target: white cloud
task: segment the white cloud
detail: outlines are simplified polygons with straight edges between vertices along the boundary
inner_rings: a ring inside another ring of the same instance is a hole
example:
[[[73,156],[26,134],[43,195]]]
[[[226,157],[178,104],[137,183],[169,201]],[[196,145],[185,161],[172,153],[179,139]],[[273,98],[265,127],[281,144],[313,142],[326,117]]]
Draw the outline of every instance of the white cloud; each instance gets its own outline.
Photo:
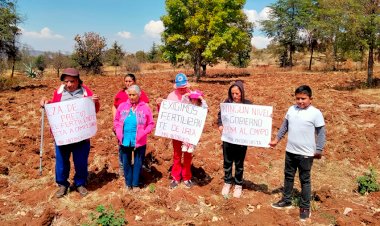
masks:
[[[130,32],[124,31],[120,31],[122,32],[118,32],[117,35],[125,39],[129,39],[132,38],[132,34]]]
[[[149,36],[149,37],[156,38],[160,38],[160,34],[164,31],[164,27],[163,22],[159,20],[157,21],[150,20],[149,23],[144,26],[144,30],[145,34]]]
[[[247,16],[249,21],[254,23],[256,27],[260,29],[261,27],[260,23],[258,22],[261,20],[266,20],[270,17],[269,16],[271,9],[269,7],[265,7],[258,14],[256,10],[244,10],[244,11]]]
[[[267,47],[270,43],[271,39],[264,36],[253,36],[253,38],[251,40],[251,44],[257,48],[258,49],[262,49]]]
[[[45,27],[40,30],[41,31],[28,31],[22,28],[20,28],[22,35],[26,37],[42,39],[62,39],[64,38],[62,35],[56,34],[47,27]]]

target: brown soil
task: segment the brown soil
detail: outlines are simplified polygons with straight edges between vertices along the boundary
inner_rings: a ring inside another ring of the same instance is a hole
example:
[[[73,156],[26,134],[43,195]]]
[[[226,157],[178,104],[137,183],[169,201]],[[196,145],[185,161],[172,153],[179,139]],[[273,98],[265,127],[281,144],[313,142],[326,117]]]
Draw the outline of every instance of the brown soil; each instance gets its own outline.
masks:
[[[220,69],[209,70],[210,76],[201,79],[199,83],[192,82],[192,87],[203,91],[210,108],[203,134],[194,156],[193,163],[194,187],[188,190],[182,185],[173,191],[169,190],[170,176],[168,170],[171,165],[172,149],[170,140],[150,135],[146,158],[152,172],[143,171],[143,188],[138,192],[126,192],[123,178],[118,178],[117,142],[112,130],[111,108],[114,96],[121,86],[122,80],[121,76],[83,76],[84,81],[101,99],[101,109],[98,115],[98,134],[92,138],[89,166],[90,173],[88,183],[89,195],[82,199],[75,190],[59,200],[53,196],[57,188],[54,182],[55,155],[52,137],[45,119],[43,156],[42,160],[43,172],[39,176],[39,165],[41,113],[38,104],[42,96],[50,97],[59,83],[58,78],[48,78],[41,80],[27,80],[28,85],[0,92],[0,221],[2,225],[78,225],[89,221],[89,213],[95,213],[97,205],[112,206],[114,210],[125,209],[125,217],[131,225],[299,225],[298,208],[282,211],[271,208],[270,204],[280,199],[283,179],[284,151],[286,140],[282,141],[275,149],[249,148],[245,163],[243,195],[240,199],[222,197],[220,193],[223,183],[222,154],[220,136],[217,130],[216,121],[219,104],[225,99],[230,82],[236,79],[244,79],[247,97],[256,104],[274,106],[273,127],[273,137],[279,128],[287,108],[293,103],[293,91],[298,85],[309,84],[314,92],[313,104],[324,113],[327,131],[327,142],[323,159],[315,161],[312,172],[312,187],[314,195],[312,218],[305,224],[314,225],[380,225],[380,192],[362,196],[357,193],[356,178],[369,170],[370,165],[380,173],[380,131],[378,126],[380,122],[380,106],[380,89],[356,89],[366,78],[364,72],[309,73],[303,72],[283,71],[269,67],[262,67],[245,70],[251,75],[237,71]],[[138,82],[150,97],[155,119],[158,115],[154,105],[155,98],[164,97],[172,90],[172,81],[177,71],[167,69],[166,72],[152,72],[138,74]],[[352,208],[351,213],[343,214],[346,208]],[[299,191],[300,187],[297,179],[294,188]],[[371,107],[361,107],[364,103]]]

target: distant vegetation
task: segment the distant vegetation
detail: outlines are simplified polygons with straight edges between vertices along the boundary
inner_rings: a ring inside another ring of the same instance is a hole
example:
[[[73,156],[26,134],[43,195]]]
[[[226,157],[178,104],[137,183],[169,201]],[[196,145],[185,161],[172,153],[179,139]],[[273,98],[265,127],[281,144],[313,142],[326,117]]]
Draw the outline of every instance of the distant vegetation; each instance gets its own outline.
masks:
[[[73,66],[89,73],[102,74],[103,66],[113,66],[115,75],[124,71],[135,72],[141,70],[140,63],[156,63],[169,62],[175,66],[184,66],[192,68],[197,79],[206,74],[206,66],[212,66],[222,61],[237,67],[243,67],[274,63],[281,67],[289,67],[300,66],[309,70],[342,70],[341,65],[348,62],[360,66],[350,67],[361,70],[367,70],[367,85],[372,86],[375,80],[374,75],[374,65],[376,61],[380,63],[380,0],[351,0],[347,1],[325,0],[279,0],[270,5],[270,15],[268,20],[261,21],[262,29],[268,37],[273,38],[270,44],[265,50],[258,50],[250,45],[254,26],[259,27],[248,21],[243,9],[246,1],[242,0],[223,1],[219,0],[208,1],[204,0],[166,0],[166,14],[161,17],[166,30],[162,34],[163,45],[154,43],[148,52],[140,51],[133,53],[124,52],[122,46],[116,42],[107,48],[106,39],[96,32],[86,32],[82,35],[78,34],[73,38],[76,42],[73,54],[46,52],[35,55],[31,48],[19,42],[21,18],[17,11],[15,0],[0,0],[0,76],[4,75],[6,70],[11,70],[11,78],[15,71],[24,72],[29,76],[31,71],[43,76],[44,71],[49,68],[54,70],[58,77],[62,68]],[[269,62],[268,58],[275,59]]]

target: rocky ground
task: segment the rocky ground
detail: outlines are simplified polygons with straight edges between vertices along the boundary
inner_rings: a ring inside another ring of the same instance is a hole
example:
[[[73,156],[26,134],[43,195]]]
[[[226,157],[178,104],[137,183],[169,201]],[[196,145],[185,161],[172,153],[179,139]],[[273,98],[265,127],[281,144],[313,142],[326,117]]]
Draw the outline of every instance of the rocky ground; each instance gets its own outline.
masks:
[[[220,196],[220,192],[223,185],[223,175],[221,142],[216,123],[219,105],[226,97],[230,82],[236,79],[244,80],[247,98],[260,105],[270,105],[274,107],[273,122],[273,137],[278,130],[288,107],[294,103],[294,89],[303,84],[309,84],[314,92],[313,104],[323,112],[326,121],[327,141],[323,159],[314,162],[312,173],[313,207],[311,219],[303,224],[312,225],[380,225],[380,191],[363,196],[358,193],[356,179],[372,167],[380,173],[380,129],[380,88],[360,89],[361,83],[366,80],[365,72],[350,72],[320,73],[285,71],[269,67],[259,67],[242,71],[231,69],[210,69],[207,77],[202,78],[199,83],[191,82],[193,89],[203,90],[209,106],[209,111],[203,134],[193,159],[194,188],[186,189],[182,184],[175,190],[169,190],[170,176],[168,169],[171,165],[172,151],[170,140],[152,135],[149,137],[146,160],[151,170],[143,172],[143,186],[139,192],[130,192],[125,189],[124,180],[118,177],[117,144],[112,129],[111,109],[114,95],[122,86],[122,76],[82,76],[83,81],[100,97],[101,109],[97,116],[98,132],[91,140],[91,149],[89,165],[90,174],[88,183],[89,195],[83,198],[75,191],[60,199],[53,197],[57,187],[54,181],[54,168],[55,158],[53,142],[46,122],[44,130],[44,144],[42,161],[43,171],[39,175],[41,113],[38,104],[42,96],[50,97],[53,91],[60,83],[57,78],[48,77],[38,80],[24,79],[23,84],[12,89],[0,92],[0,219],[1,225],[80,225],[90,221],[89,214],[95,212],[97,205],[112,206],[114,210],[125,209],[125,219],[132,225],[300,225],[297,207],[284,211],[274,209],[269,205],[280,198],[283,181],[285,139],[274,149],[248,147],[245,165],[243,194],[240,199]],[[164,72],[146,71],[137,75],[138,83],[149,96],[155,119],[157,115],[154,100],[167,95],[172,89],[172,82],[177,71],[172,69]],[[298,179],[295,185],[296,191],[300,190]]]

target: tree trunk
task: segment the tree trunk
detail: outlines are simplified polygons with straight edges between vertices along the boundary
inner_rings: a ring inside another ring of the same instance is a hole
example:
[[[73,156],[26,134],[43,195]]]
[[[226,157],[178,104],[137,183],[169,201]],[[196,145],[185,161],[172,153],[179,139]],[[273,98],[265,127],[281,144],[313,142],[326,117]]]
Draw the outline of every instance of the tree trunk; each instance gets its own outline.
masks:
[[[308,70],[311,71],[311,68],[313,56],[314,47],[312,45],[311,48],[311,53],[310,57]]]
[[[199,50],[196,50],[194,62],[194,74],[196,77],[196,82],[198,82],[200,78],[201,74],[201,55]]]
[[[292,69],[293,63],[293,59],[292,61],[293,55],[294,49],[295,49],[293,44],[290,44],[289,51],[289,62],[288,67],[289,65]]]
[[[316,40],[313,38],[311,42],[310,55],[309,66],[308,70],[311,71],[311,67],[313,58],[314,47],[316,46]]]
[[[338,61],[337,57],[338,59],[337,54],[337,45],[334,40],[333,49],[333,61],[334,59],[333,66],[333,71],[337,71],[337,59]]]
[[[371,87],[373,84],[373,69],[374,63],[373,48],[374,50],[372,43],[371,43],[369,47],[368,63],[367,76],[367,85]]]
[[[206,76],[206,70],[207,64],[205,63],[203,63],[201,64],[202,68],[202,76]]]
[[[13,78],[14,74],[16,59],[16,57],[13,57],[12,61],[12,65],[11,78]]]
[[[372,29],[370,30],[369,41],[369,51],[368,60],[367,79],[367,85],[371,87],[373,86],[373,77],[374,57],[374,53],[376,36],[376,32],[374,28],[375,26],[375,17],[377,16],[376,11],[377,4],[375,0],[374,0],[371,1],[372,7],[370,21],[370,26]]]

